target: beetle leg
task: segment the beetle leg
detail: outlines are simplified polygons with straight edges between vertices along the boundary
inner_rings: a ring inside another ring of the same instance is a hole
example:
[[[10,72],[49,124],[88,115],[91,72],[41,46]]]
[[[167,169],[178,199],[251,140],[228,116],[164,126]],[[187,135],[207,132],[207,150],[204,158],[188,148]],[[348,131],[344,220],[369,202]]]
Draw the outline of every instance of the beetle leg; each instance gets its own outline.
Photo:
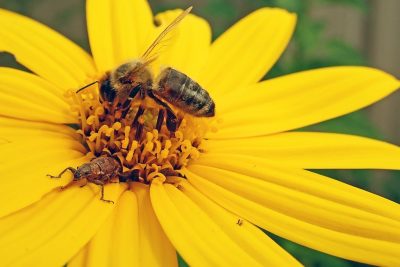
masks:
[[[93,180],[89,181],[97,185],[104,185],[105,184],[104,181],[95,179],[96,180]]]
[[[110,200],[104,199],[104,182],[100,180],[92,180],[91,182],[97,185],[101,186],[101,196],[100,200],[105,201],[105,202],[114,204],[114,201]]]
[[[85,183],[79,186],[81,187],[81,188],[87,185],[88,183],[87,179],[85,179]]]
[[[100,200],[105,201],[105,202],[114,204],[114,201],[110,200],[104,199],[104,185],[101,185],[101,196]]]
[[[71,181],[67,184],[63,186],[62,186],[58,189],[63,190],[69,187],[77,182],[77,180],[73,180]]]
[[[61,178],[61,176],[67,171],[69,170],[73,173],[71,174],[75,174],[77,170],[76,169],[71,167],[68,167],[62,171],[59,175],[55,176],[48,174],[47,175],[48,177],[53,178]]]
[[[117,175],[115,175],[113,176],[109,178],[108,177],[109,183],[119,183],[119,179]]]

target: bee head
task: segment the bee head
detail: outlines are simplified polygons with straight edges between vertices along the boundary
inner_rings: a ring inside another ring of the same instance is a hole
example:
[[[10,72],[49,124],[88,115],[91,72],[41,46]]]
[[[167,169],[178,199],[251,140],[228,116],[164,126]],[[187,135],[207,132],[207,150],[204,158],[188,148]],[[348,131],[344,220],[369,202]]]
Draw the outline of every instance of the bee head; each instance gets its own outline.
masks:
[[[151,74],[147,66],[147,64],[139,61],[133,61],[121,65],[112,72],[111,79],[111,84],[119,86],[129,86],[131,87],[140,84],[146,85],[147,84],[151,84],[152,78]]]
[[[152,86],[152,76],[150,72],[147,64],[140,61],[133,61],[121,65],[111,72],[107,72],[100,82],[100,96],[103,101],[113,102],[113,101],[118,95],[119,101],[123,103],[129,95],[132,89],[139,85],[146,87]]]

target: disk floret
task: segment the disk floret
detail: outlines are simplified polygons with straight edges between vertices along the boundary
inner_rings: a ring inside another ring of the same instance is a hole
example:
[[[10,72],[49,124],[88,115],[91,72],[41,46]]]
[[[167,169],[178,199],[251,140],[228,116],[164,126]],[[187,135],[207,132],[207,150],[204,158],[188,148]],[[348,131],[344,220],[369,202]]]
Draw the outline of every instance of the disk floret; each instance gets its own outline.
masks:
[[[121,173],[126,173],[127,180],[148,183],[156,177],[182,176],[180,170],[192,160],[198,158],[201,152],[200,146],[202,138],[207,130],[208,124],[205,119],[179,115],[178,127],[176,131],[167,130],[168,119],[165,115],[166,110],[150,99],[142,99],[135,101],[130,101],[128,105],[120,104],[117,99],[112,103],[100,100],[95,85],[81,93],[68,92],[68,97],[72,98],[74,103],[73,108],[78,114],[80,125],[77,131],[82,138],[82,142],[87,148],[89,153],[96,157],[111,156],[117,159],[121,164]]]

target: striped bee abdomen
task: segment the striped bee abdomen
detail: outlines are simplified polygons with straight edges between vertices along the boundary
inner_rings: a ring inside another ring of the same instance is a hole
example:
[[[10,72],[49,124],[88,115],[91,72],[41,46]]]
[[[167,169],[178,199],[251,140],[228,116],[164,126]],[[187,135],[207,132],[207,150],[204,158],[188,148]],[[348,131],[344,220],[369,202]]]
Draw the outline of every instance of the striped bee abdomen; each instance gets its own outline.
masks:
[[[161,73],[159,77],[158,88],[155,88],[154,93],[171,104],[179,108],[185,112],[198,117],[211,117],[215,115],[215,104],[214,102],[206,90],[202,88],[199,84],[183,73],[171,68],[166,68]]]

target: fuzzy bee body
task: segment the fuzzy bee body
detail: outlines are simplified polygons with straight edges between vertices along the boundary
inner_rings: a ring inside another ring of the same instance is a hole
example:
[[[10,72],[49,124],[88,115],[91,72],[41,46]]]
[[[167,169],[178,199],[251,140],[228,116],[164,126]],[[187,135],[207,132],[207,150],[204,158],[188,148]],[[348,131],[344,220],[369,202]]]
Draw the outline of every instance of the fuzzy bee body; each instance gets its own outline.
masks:
[[[115,98],[117,94],[117,92],[113,87],[111,84],[110,75],[110,74],[108,71],[102,78],[99,82],[100,83],[99,90],[100,97],[102,100],[103,101],[112,102]]]
[[[215,115],[215,104],[207,91],[200,86],[200,85],[185,74],[172,68],[165,68],[160,75],[156,90],[154,90],[154,94],[165,100],[169,103],[179,108],[185,112],[198,117],[211,117]]]
[[[215,115],[215,105],[208,92],[197,83],[185,74],[172,68],[167,68],[163,70],[154,82],[149,66],[157,57],[152,54],[168,33],[175,28],[182,19],[193,9],[189,7],[178,16],[175,20],[171,22],[149,47],[140,59],[128,62],[121,65],[111,71],[106,73],[99,82],[100,86],[100,96],[103,101],[114,102],[114,100],[126,107],[136,95],[139,91],[142,99],[146,96],[152,98],[159,104],[168,110],[169,114],[175,113],[172,110],[164,101],[187,113],[197,117],[211,117]]]
[[[175,69],[169,67],[163,70],[159,75],[155,84],[153,84],[153,79],[150,72],[143,62],[138,61],[134,61],[123,64],[111,72],[107,73],[100,82],[100,94],[102,99],[111,103],[117,97],[119,102],[123,103],[132,96],[132,91],[136,86],[140,86],[143,95],[154,95],[185,112],[197,117],[213,117],[215,114],[215,104],[208,92],[204,89],[195,81],[185,74]]]
[[[144,89],[150,89],[152,85],[153,78],[148,68],[146,63],[142,63],[141,61],[133,61],[122,64],[112,71],[105,74],[100,81],[100,96],[104,101],[113,102],[116,97],[118,97],[118,101],[123,103],[125,101],[129,98],[133,88],[139,85]]]

